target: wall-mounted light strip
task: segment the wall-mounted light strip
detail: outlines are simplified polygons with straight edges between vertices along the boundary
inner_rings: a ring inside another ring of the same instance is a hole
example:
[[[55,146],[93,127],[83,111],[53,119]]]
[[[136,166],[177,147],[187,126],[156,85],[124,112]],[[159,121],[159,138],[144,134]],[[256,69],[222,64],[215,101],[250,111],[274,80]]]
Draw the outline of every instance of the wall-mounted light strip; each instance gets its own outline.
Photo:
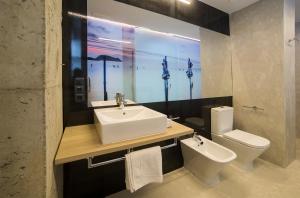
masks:
[[[190,5],[192,3],[188,0],[177,0],[179,1],[186,4]]]
[[[132,27],[133,28],[137,26],[130,25],[125,23],[117,22],[111,20],[100,18],[99,18],[92,16],[88,16],[73,12],[68,12],[68,15],[77,17],[85,19],[94,20],[98,21],[105,22],[112,24],[124,26],[128,27]]]
[[[91,16],[88,16],[77,13],[72,12],[68,12],[68,15],[85,19],[94,20],[95,20],[112,24],[124,26],[134,28],[136,28],[151,32],[165,35],[175,37],[187,39],[200,42],[200,40],[195,38],[188,37],[176,34],[171,33],[159,32],[161,31],[152,30],[148,28],[142,27],[131,25],[125,23],[117,22],[111,20],[99,18]],[[125,42],[127,42],[126,40]]]
[[[101,37],[98,37],[99,40],[109,41],[113,42],[122,43],[130,44],[133,42],[120,40],[109,39]]]

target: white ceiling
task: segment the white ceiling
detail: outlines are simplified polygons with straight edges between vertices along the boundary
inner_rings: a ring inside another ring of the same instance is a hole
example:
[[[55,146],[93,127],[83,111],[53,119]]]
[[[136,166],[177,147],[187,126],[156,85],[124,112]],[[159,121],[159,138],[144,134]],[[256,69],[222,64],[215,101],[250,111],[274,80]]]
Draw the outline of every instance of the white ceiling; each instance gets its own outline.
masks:
[[[260,0],[199,0],[205,3],[221,10],[225,12],[230,14],[248,6]],[[300,0],[296,0],[299,4],[299,9],[300,7]]]

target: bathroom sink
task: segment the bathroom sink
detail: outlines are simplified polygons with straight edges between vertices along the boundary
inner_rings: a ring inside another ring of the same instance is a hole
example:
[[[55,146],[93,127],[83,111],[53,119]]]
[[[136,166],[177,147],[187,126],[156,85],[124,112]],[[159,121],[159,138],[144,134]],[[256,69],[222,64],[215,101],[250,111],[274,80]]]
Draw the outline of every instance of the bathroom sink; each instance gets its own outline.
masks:
[[[102,143],[105,144],[112,143],[120,141],[130,140],[135,139],[140,137],[152,135],[164,132],[167,126],[167,116],[163,114],[145,107],[143,106],[130,106],[123,109],[117,107],[113,108],[95,109],[94,112],[94,117],[96,128]]]

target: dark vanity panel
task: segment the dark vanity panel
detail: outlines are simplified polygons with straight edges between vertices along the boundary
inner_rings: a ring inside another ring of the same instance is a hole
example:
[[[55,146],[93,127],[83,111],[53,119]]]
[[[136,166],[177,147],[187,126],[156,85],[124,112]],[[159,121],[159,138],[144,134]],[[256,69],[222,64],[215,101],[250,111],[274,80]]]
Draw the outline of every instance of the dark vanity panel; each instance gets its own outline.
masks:
[[[192,4],[188,5],[174,0],[147,0],[143,1],[139,0],[114,0],[116,1],[124,3],[155,12],[161,14],[168,16],[202,27],[218,32],[223,34],[230,35],[229,16],[228,14],[224,12],[206,4],[197,0],[190,0]]]
[[[88,169],[87,164],[87,160],[82,160],[70,163],[64,165],[64,198],[80,198],[84,197],[95,198],[99,198],[104,197],[109,195],[126,189],[125,180],[125,162],[123,161],[118,162],[96,168]],[[167,173],[177,169],[183,166],[183,160],[181,152],[180,143],[178,146],[164,150],[162,152],[163,174]],[[118,152],[101,156],[94,158],[94,162],[98,162],[120,157],[123,157],[126,153],[126,151]],[[173,140],[169,140],[163,142],[152,144],[137,148],[134,149],[137,150],[148,147],[160,145],[161,146],[171,144]]]

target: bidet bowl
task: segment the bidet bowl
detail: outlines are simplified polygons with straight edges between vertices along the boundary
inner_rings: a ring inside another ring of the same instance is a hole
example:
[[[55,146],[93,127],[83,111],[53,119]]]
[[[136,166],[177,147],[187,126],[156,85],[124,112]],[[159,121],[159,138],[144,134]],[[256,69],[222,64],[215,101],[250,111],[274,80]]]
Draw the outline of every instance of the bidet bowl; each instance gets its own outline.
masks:
[[[215,185],[220,182],[219,175],[220,172],[225,166],[236,158],[236,154],[230,150],[201,136],[200,137],[203,142],[203,145],[199,145],[197,141],[192,138],[186,139],[181,141],[182,152],[184,160],[184,167],[190,171],[194,175],[201,180],[207,184],[211,186]]]
[[[130,106],[123,109],[117,108],[119,107],[114,108],[94,109],[94,115],[95,125],[101,141],[104,144],[112,143],[122,141],[135,139],[140,137],[152,135],[164,132],[167,126],[167,116],[163,114],[145,107],[143,106]]]

